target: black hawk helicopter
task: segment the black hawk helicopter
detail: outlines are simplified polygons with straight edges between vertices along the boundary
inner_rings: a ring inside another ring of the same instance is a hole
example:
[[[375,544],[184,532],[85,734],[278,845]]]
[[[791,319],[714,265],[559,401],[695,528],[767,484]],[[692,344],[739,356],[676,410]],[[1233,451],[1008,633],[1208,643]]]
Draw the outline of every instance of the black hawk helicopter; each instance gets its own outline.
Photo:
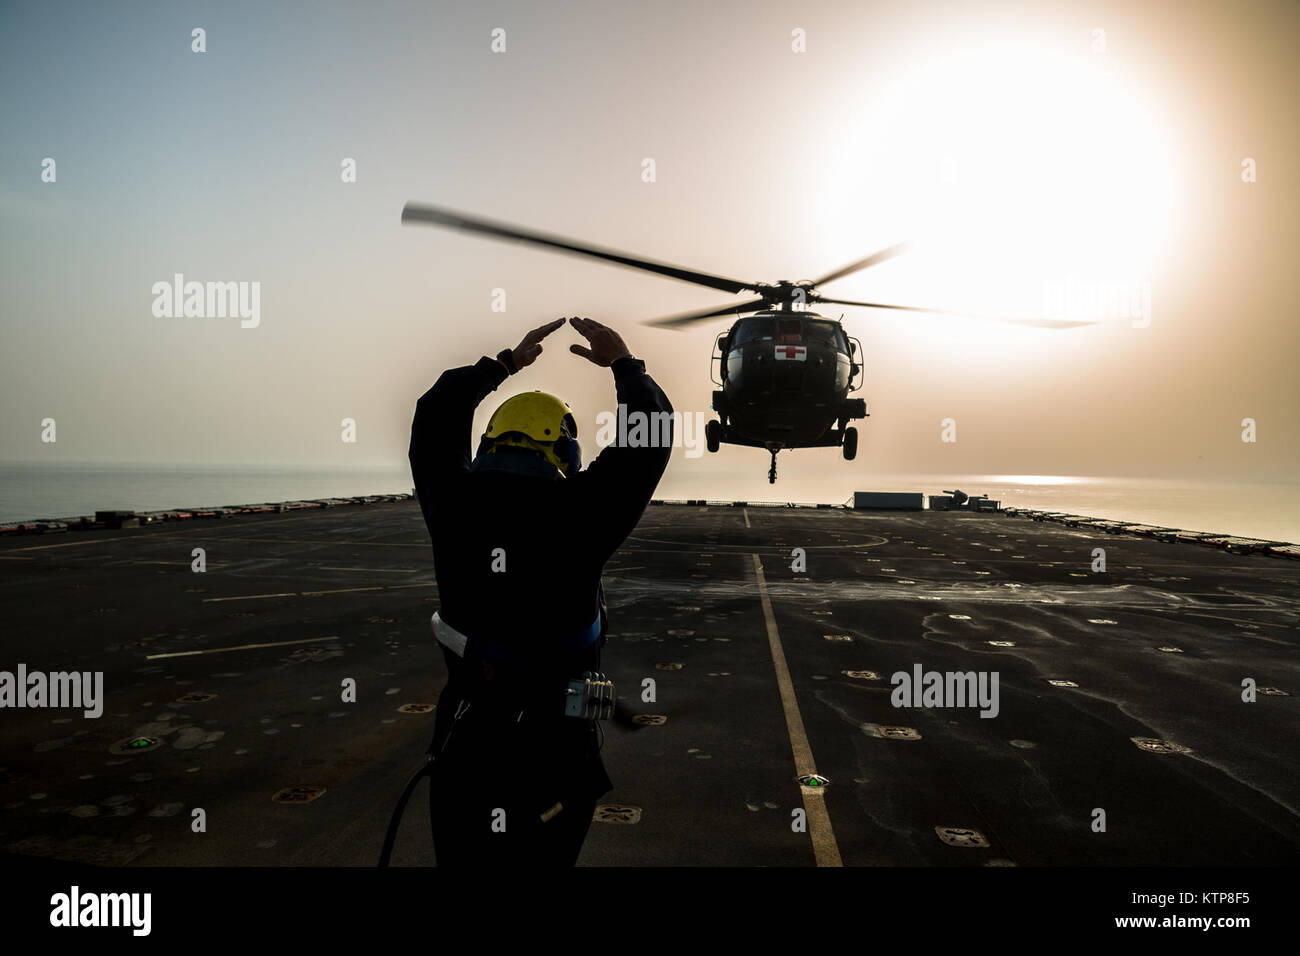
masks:
[[[906,242],[891,246],[813,280],[766,283],[742,281],[636,257],[564,238],[436,207],[407,203],[402,212],[402,222],[428,223],[587,256],[732,293],[751,292],[758,297],[737,304],[650,321],[651,326],[679,329],[692,324],[731,315],[755,314],[737,320],[727,332],[717,338],[710,368],[717,364],[712,407],[720,417],[705,424],[706,446],[714,454],[722,443],[765,448],[771,453],[769,483],[776,481],[776,455],[782,449],[839,446],[846,461],[856,458],[858,431],[847,423],[868,417],[864,399],[848,397],[862,385],[861,343],[847,335],[840,321],[809,311],[808,306],[820,303],[977,318],[1055,328],[1094,324],[1089,322],[974,315],[920,307],[831,298],[816,292],[817,287],[891,259],[907,249]]]

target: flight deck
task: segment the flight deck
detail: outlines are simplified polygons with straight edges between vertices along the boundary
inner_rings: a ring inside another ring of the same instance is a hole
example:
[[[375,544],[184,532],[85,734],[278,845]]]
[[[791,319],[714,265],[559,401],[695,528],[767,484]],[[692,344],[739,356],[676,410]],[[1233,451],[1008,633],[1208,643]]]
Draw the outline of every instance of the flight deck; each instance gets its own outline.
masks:
[[[605,571],[610,633],[602,664],[619,689],[621,718],[604,722],[604,759],[616,789],[603,797],[579,863],[590,866],[973,866],[1295,864],[1300,861],[1300,562],[1256,548],[1204,544],[1028,513],[792,507],[655,503]],[[103,716],[87,719],[80,710],[17,708],[0,712],[0,853],[113,866],[373,866],[403,782],[422,763],[445,670],[428,624],[438,602],[429,542],[416,502],[408,499],[149,522],[138,526],[0,537],[5,653],[0,670],[104,672]],[[994,701],[897,707],[893,675],[977,674]],[[393,865],[434,865],[423,783],[402,824]],[[356,702],[341,701],[345,679],[356,680]],[[194,809],[204,810],[206,833],[192,832]],[[207,570],[192,570],[200,548]]]

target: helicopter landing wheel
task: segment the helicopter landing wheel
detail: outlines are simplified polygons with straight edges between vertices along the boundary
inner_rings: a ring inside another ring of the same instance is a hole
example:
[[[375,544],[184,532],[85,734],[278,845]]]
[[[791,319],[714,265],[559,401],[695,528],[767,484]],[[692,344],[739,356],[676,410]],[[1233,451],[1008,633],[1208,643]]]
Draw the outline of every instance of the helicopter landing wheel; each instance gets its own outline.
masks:
[[[849,427],[844,430],[842,449],[844,460],[851,461],[856,457],[858,433],[854,427]]]
[[[721,423],[715,420],[711,420],[706,423],[705,430],[705,434],[707,450],[711,453],[715,453],[719,450],[721,439]]]
[[[771,463],[768,476],[769,483],[774,484],[777,476],[776,461],[776,451],[771,451]]]

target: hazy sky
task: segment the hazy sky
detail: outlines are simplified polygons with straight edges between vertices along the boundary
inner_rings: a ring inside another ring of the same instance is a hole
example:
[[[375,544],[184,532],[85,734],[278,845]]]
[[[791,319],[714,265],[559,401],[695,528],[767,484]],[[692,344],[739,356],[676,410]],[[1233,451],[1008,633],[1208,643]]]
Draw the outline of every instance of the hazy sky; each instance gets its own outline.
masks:
[[[556,315],[585,314],[618,328],[682,412],[708,411],[710,346],[726,320],[685,333],[647,328],[639,320],[731,301],[723,293],[597,263],[398,222],[406,200],[445,205],[743,279],[810,278],[904,238],[917,241],[909,255],[824,288],[825,294],[984,312],[1043,313],[1059,289],[1149,292],[1149,326],[1124,318],[1068,332],[844,308],[846,327],[864,343],[868,410],[855,463],[828,448],[781,455],[787,488],[835,469],[849,488],[878,472],[1134,475],[1294,479],[1300,459],[1300,317],[1293,278],[1300,255],[1297,178],[1300,10],[1294,3],[657,3],[0,3],[0,302],[0,458],[10,461],[404,462],[413,403],[443,369],[516,344],[523,331]],[[485,402],[482,418],[513,391],[543,387],[570,399],[590,448],[596,412],[614,405],[611,375],[567,353],[577,334],[565,328],[534,367]],[[152,287],[180,272],[189,280],[260,282],[260,326],[242,329],[238,318],[156,318]],[[765,473],[763,451],[725,447],[721,455],[672,462],[707,495],[728,473]],[[356,419],[358,442],[341,442],[340,419]],[[955,418],[958,442],[940,442],[940,421]],[[57,420],[57,444],[40,442],[44,418]],[[1241,442],[1242,419],[1257,421],[1257,442]],[[506,289],[507,312],[490,311],[494,288]],[[357,182],[341,182],[343,159],[356,159]],[[193,28],[206,30],[206,53],[191,52]],[[41,182],[44,158],[56,160],[56,182]],[[506,52],[492,52],[492,29],[505,29]],[[655,160],[655,182],[642,182],[643,159]],[[1247,157],[1258,181],[1241,181]]]

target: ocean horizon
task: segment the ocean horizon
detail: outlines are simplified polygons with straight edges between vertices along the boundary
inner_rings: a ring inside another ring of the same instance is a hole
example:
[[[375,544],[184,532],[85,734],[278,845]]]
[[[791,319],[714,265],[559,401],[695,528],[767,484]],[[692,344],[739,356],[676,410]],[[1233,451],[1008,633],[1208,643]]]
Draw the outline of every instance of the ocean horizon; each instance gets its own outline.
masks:
[[[849,474],[830,472],[821,480],[800,480],[804,495],[783,495],[783,484],[770,485],[748,469],[722,468],[711,471],[670,466],[656,493],[657,498],[845,503],[855,491],[905,491],[938,494],[954,488],[1000,500],[1003,506],[1065,511],[1094,517],[1300,543],[1300,483],[1157,479],[1089,476],[1017,475]],[[0,522],[89,515],[100,509],[144,511],[216,507],[241,504],[412,492],[411,478],[407,464],[353,466],[249,463],[77,463],[9,463],[0,465]]]

